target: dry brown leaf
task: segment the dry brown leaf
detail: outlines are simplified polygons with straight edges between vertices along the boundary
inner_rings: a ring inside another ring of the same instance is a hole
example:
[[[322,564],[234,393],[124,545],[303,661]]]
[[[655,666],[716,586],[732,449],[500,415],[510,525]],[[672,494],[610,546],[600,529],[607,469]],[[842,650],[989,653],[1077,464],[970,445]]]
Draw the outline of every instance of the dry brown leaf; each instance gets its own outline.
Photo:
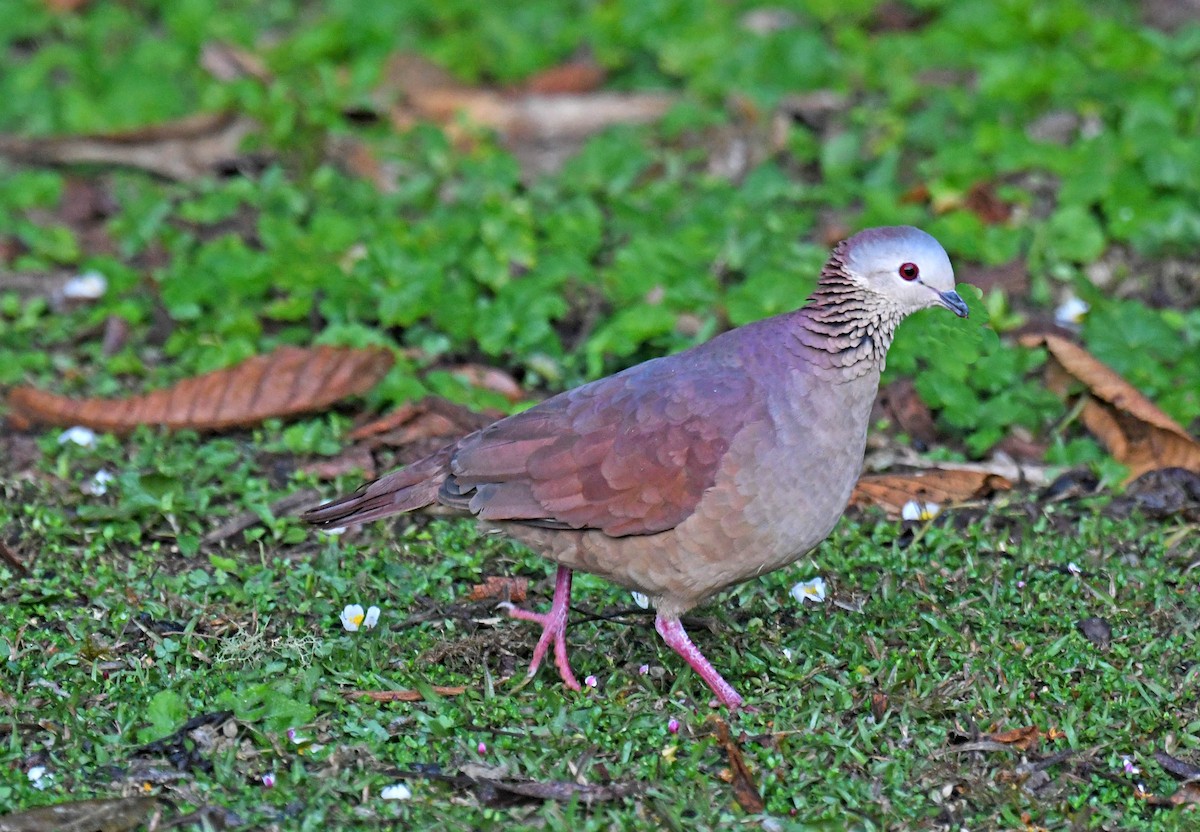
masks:
[[[468,87],[425,58],[402,52],[389,61],[380,95],[396,129],[407,130],[420,120],[436,121],[456,141],[466,140],[457,123],[460,117],[471,123],[497,131],[527,170],[549,171],[555,168],[587,137],[612,125],[646,123],[660,119],[678,98],[668,93],[574,92],[551,94],[529,91],[507,94],[496,89]]]
[[[1183,784],[1169,799],[1172,805],[1179,806],[1193,806],[1200,805],[1200,780],[1195,780]]]
[[[872,715],[876,722],[881,722],[888,710],[889,706],[889,698],[887,694],[879,691],[872,693],[870,704],[870,710]]]
[[[529,77],[524,84],[525,90],[534,93],[551,95],[556,94],[583,93],[593,92],[603,84],[606,78],[605,70],[593,61],[587,60],[573,60],[541,71]]]
[[[186,181],[241,165],[245,158],[240,151],[242,140],[256,128],[250,119],[231,113],[203,113],[170,122],[125,132],[93,135],[56,137],[0,136],[0,155],[21,163],[51,165],[95,164],[137,168],[165,178]]]
[[[348,438],[354,441],[367,440],[371,448],[382,445],[401,446],[427,438],[459,438],[489,424],[500,416],[491,412],[479,413],[437,397],[428,397],[419,401],[405,404],[380,418],[361,426],[350,433]]]
[[[0,832],[44,832],[49,829],[58,832],[124,832],[142,826],[160,803],[154,797],[124,797],[81,800],[40,807],[21,812],[0,816]]]
[[[510,97],[488,90],[446,88],[422,92],[409,98],[417,116],[447,125],[461,114],[470,122],[495,130],[511,143],[578,141],[613,125],[646,123],[660,118],[674,102],[675,98],[666,94],[640,93],[602,93],[551,95],[529,94]],[[407,115],[402,112],[397,124],[407,125]]]
[[[884,509],[890,516],[899,517],[903,507],[908,501],[932,502],[944,505],[985,498],[996,492],[1013,488],[1011,481],[999,475],[979,471],[931,468],[925,470],[900,474],[868,474],[860,478],[851,497],[851,505],[861,506],[875,505]]]
[[[290,416],[320,410],[345,397],[363,393],[375,385],[390,369],[394,360],[390,351],[378,348],[358,349],[323,346],[309,349],[286,346],[264,356],[256,356],[240,364],[182,381],[168,388],[125,399],[74,399],[27,387],[14,388],[9,394],[10,419],[20,427],[35,423],[65,426],[81,425],[100,431],[123,433],[143,424],[202,431],[215,431],[257,424],[266,418]]]
[[[525,398],[525,392],[510,374],[501,369],[481,364],[468,363],[445,368],[445,371],[465,381],[470,385],[500,394],[513,403],[518,402]]]
[[[996,194],[994,184],[987,182],[973,184],[964,198],[963,208],[975,214],[984,224],[994,225],[1006,222],[1011,216],[1014,210],[1012,205],[1004,201]]]
[[[889,419],[915,442],[927,446],[932,444],[937,438],[937,433],[929,407],[923,402],[917,393],[913,381],[909,379],[900,379],[885,386],[879,393],[877,402]]]
[[[1162,796],[1143,792],[1139,792],[1137,796],[1145,800],[1150,805],[1165,808],[1176,808],[1183,807],[1190,810],[1190,807],[1200,806],[1200,780],[1193,780],[1182,784],[1176,792],[1169,796]]]
[[[1037,745],[1041,737],[1041,731],[1033,725],[1002,732],[984,735],[982,739],[1013,746],[1023,751]]]
[[[517,603],[523,602],[527,596],[528,579],[524,578],[503,576],[487,576],[483,584],[474,585],[468,596],[469,601],[478,601],[496,598]]]
[[[1113,457],[1130,469],[1129,481],[1149,471],[1176,466],[1200,473],[1200,445],[1186,430],[1164,413],[1124,379],[1081,347],[1060,336],[1047,333],[1021,337],[1020,342],[1027,347],[1044,346],[1053,358],[1047,369],[1047,385],[1061,395],[1066,395],[1067,385],[1062,377],[1063,373],[1086,386],[1089,396],[1081,413],[1083,423],[1105,446]]]
[[[720,717],[713,717],[716,724],[717,738],[726,754],[732,779],[732,785],[735,799],[744,811],[753,814],[763,813],[765,805],[760,795],[752,774],[745,762],[740,748],[731,736],[728,724]]]
[[[421,691],[410,689],[399,689],[401,690],[383,691],[353,690],[342,693],[347,697],[354,699],[367,699],[377,702],[413,702],[425,700],[425,696]],[[468,689],[464,686],[431,686],[430,690],[440,696],[451,696],[463,694]]]

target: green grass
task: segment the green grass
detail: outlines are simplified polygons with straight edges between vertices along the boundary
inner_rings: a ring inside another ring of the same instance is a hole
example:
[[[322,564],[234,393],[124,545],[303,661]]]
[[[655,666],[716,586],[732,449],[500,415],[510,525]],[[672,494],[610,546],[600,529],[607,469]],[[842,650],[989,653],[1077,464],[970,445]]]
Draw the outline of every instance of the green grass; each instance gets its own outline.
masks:
[[[133,512],[142,536],[130,538],[126,478],[105,498],[50,497],[48,484],[6,487],[7,503],[23,506],[16,524],[39,540],[31,578],[6,582],[1,642],[10,702],[1,799],[10,807],[113,794],[153,779],[136,749],[202,714],[232,710],[238,733],[207,749],[187,740],[182,779],[149,788],[177,802],[224,805],[252,826],[370,828],[379,820],[467,829],[498,822],[584,828],[723,828],[746,819],[718,774],[725,764],[709,723],[708,688],[662,644],[628,595],[587,576],[577,581],[575,619],[625,610],[617,620],[579,622],[569,630],[575,671],[598,678],[596,689],[566,692],[549,666],[519,692],[503,677],[523,674],[536,629],[504,618],[491,602],[466,602],[469,587],[491,573],[529,576],[534,607],[546,604],[549,567],[534,556],[458,521],[373,526],[351,540],[307,534],[293,519],[275,519],[228,549],[184,557],[167,529],[190,497],[251,506],[266,498],[252,469],[227,472],[229,448],[185,442],[177,454],[213,464],[186,477],[160,476],[159,506]],[[1022,812],[1049,829],[1071,822],[1134,829],[1187,828],[1188,820],[1135,797],[1135,781],[1156,793],[1172,793],[1174,783],[1151,759],[1164,746],[1183,759],[1200,751],[1194,656],[1200,589],[1179,572],[1181,550],[1167,548],[1172,529],[1108,519],[1099,504],[1026,512],[1018,500],[960,529],[940,524],[911,533],[874,517],[844,521],[830,541],[795,566],[743,586],[695,615],[712,625],[692,627],[707,654],[759,711],[732,718],[771,816],[798,827],[925,828],[949,817],[970,828],[1020,825]],[[452,773],[478,762],[538,781],[611,778],[645,785],[641,797],[595,805],[534,803],[503,809],[434,781],[410,778],[411,802],[383,802],[378,791],[414,769]],[[1060,733],[1034,750],[1041,756],[1073,749],[1036,794],[1022,792],[1018,752],[959,753],[955,747],[974,732],[1031,726]],[[416,703],[380,704],[345,699],[345,690],[414,688],[465,684],[468,693]],[[346,633],[337,618],[347,603],[376,604],[384,610],[376,630]],[[800,607],[787,593],[793,583],[816,573],[831,584],[831,601]],[[107,448],[91,451],[51,451],[60,472],[113,464]],[[1107,618],[1115,635],[1107,650],[1087,642],[1074,623],[1091,615]],[[41,792],[22,775],[26,760],[48,766],[54,783]],[[870,715],[875,693],[889,697],[882,721]],[[1137,778],[1123,773],[1123,754],[1144,770]]]
[[[901,328],[885,379],[911,378],[936,421],[942,457],[983,458],[1006,436],[1033,436],[1054,466],[1090,466],[1112,487],[1124,474],[1041,384],[1043,356],[1008,337],[1073,293],[1092,304],[1079,338],[1185,426],[1200,426],[1200,299],[1190,281],[1200,236],[1200,118],[1194,74],[1200,25],[1164,32],[1143,24],[1141,5],[1113,0],[915,0],[902,8],[872,0],[796,2],[784,29],[751,35],[739,21],[759,3],[528,0],[520,4],[186,0],[89,3],[80,14],[53,15],[40,0],[0,3],[0,131],[40,137],[128,129],[201,111],[232,110],[258,120],[250,145],[274,159],[261,175],[168,183],[131,171],[0,166],[0,385],[31,383],[68,394],[112,396],[151,389],[291,343],[381,344],[397,350],[397,366],[365,402],[379,409],[431,393],[480,407],[511,405],[444,372],[464,360],[506,368],[536,397],[798,305],[826,254],[828,228],[914,222],[940,237],[962,276],[1005,264],[1028,273],[1027,289],[964,293],[973,310],[969,323],[924,316]],[[749,817],[734,805],[702,682],[660,643],[627,594],[581,575],[570,634],[577,674],[597,676],[597,688],[570,694],[549,667],[515,692],[537,634],[466,594],[486,574],[530,576],[535,608],[547,603],[549,565],[524,550],[441,519],[329,539],[268,507],[313,482],[299,467],[341,449],[351,419],[338,411],[216,438],[142,431],[86,449],[57,443],[57,432],[0,435],[0,535],[31,568],[23,577],[0,564],[0,811],[125,794],[160,794],[180,813],[225,806],[249,828],[823,828],[1190,829],[1197,811],[1154,808],[1134,787],[1169,795],[1176,786],[1152,752],[1200,761],[1194,522],[1110,518],[1104,499],[1046,507],[1019,493],[968,524],[952,516],[916,533],[873,516],[845,520],[829,541],[794,567],[743,586],[695,613],[695,639],[758,710],[732,720],[772,820]],[[680,99],[660,124],[597,134],[557,173],[529,179],[501,142],[482,133],[459,145],[430,125],[397,135],[387,123],[346,117],[379,107],[388,56],[418,50],[469,83],[513,85],[586,47],[608,72],[607,90],[670,90]],[[522,801],[413,776],[410,802],[379,799],[402,771],[453,774],[480,763],[532,781],[637,782],[638,796],[601,803]],[[100,270],[110,288],[98,302],[65,309],[7,276]],[[201,68],[201,48],[220,39],[262,57],[273,79],[217,81]],[[397,171],[395,190],[383,194],[326,154],[330,139],[348,136]],[[708,170],[713,147],[731,130],[762,143],[764,160],[731,180]],[[820,90],[846,103],[827,118],[786,120],[768,146],[768,112],[792,95]],[[1030,752],[961,750],[978,732],[1031,726],[1056,733]],[[138,753],[195,717],[229,711],[231,735]],[[345,698],[346,690],[466,685],[467,693],[390,706]],[[350,602],[384,609],[378,629],[346,634],[337,615]],[[201,541],[216,523],[250,509],[262,522],[214,547]],[[799,607],[786,590],[819,573],[838,602]],[[1008,220],[988,222],[969,200],[982,187],[1012,207]],[[1112,623],[1112,645],[1096,647],[1074,625],[1092,615]],[[103,195],[101,217],[71,214],[83,186]],[[113,318],[129,326],[122,348],[106,354],[102,335]],[[101,468],[116,476],[103,497],[80,491]],[[53,774],[36,789],[25,772],[41,764]],[[881,721],[870,714],[874,694],[888,697]],[[1072,752],[1038,772],[1035,761]]]

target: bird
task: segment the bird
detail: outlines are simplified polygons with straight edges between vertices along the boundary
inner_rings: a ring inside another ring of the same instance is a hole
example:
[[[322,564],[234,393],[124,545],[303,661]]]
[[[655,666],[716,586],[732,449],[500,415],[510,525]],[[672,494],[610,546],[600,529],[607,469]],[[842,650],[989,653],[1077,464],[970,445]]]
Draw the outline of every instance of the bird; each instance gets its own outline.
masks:
[[[862,466],[871,410],[896,326],[911,313],[938,305],[965,319],[969,308],[957,292],[950,257],[933,236],[909,225],[865,229],[834,246],[807,301],[797,309],[735,328],[681,352],[650,360],[551,397],[526,410],[501,419],[302,516],[322,528],[364,522],[438,505],[473,515],[485,530],[502,532],[558,565],[550,609],[542,614],[510,606],[509,615],[542,626],[525,679],[532,679],[550,647],[564,686],[580,690],[567,656],[566,632],[573,571],[582,569],[647,597],[655,605],[655,631],[710,687],[719,703],[734,711],[746,703],[694,644],[681,623],[681,615],[725,589],[795,562],[827,538],[845,509]]]

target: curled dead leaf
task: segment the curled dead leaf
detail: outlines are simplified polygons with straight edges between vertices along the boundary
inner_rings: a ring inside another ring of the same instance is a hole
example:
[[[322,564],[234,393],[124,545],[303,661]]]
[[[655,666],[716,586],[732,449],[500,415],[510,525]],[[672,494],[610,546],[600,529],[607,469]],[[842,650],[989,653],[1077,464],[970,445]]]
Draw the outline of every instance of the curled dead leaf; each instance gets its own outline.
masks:
[[[870,710],[872,715],[876,722],[882,721],[888,710],[889,706],[889,698],[887,694],[880,691],[872,692],[870,703]]]
[[[73,399],[29,387],[17,387],[9,393],[10,419],[20,427],[38,423],[65,427],[79,425],[102,431],[125,433],[140,425],[154,425],[174,429],[216,431],[257,424],[266,418],[290,416],[322,409],[341,399],[368,391],[386,374],[394,362],[391,352],[382,348],[357,349],[324,346],[308,349],[284,347],[266,355],[256,356],[234,366],[181,381],[171,387],[126,399]]]
[[[933,468],[909,473],[877,474],[863,475],[856,485],[850,503],[860,507],[874,505],[883,508],[891,517],[899,517],[904,506],[908,501],[929,502],[945,505],[986,498],[996,492],[1012,489],[1012,482],[1004,477],[980,471]]]
[[[999,197],[996,192],[994,184],[989,182],[979,182],[971,187],[964,198],[963,207],[974,214],[985,224],[993,225],[1005,222],[1010,218],[1014,210],[1012,205]]]
[[[1006,731],[984,735],[983,739],[1012,746],[1022,750],[1026,750],[1037,745],[1042,735],[1040,730],[1035,726],[1030,725],[1022,728],[1013,729]]]
[[[529,581],[525,578],[517,578],[505,576],[487,576],[483,584],[474,585],[468,596],[469,601],[480,601],[494,598],[519,603],[525,600]]]
[[[1045,347],[1053,359],[1047,366],[1047,385],[1059,395],[1067,396],[1070,379],[1080,382],[1087,388],[1088,397],[1081,412],[1082,421],[1089,431],[1103,443],[1113,457],[1130,469],[1129,480],[1135,479],[1146,472],[1175,466],[1200,473],[1200,444],[1181,427],[1128,382],[1081,347],[1060,336],[1047,333],[1026,335],[1019,340],[1026,347]]]
[[[367,440],[371,448],[383,445],[397,447],[421,440],[432,438],[458,438],[485,426],[498,418],[499,414],[477,412],[437,397],[428,397],[419,401],[405,404],[379,418],[357,428],[348,435],[350,439],[356,441]]]
[[[525,398],[525,392],[515,380],[512,375],[501,369],[481,364],[467,363],[446,368],[446,372],[460,378],[469,384],[502,395],[509,401],[515,403]]]
[[[524,87],[528,92],[551,95],[556,94],[588,93],[597,89],[604,83],[606,76],[605,70],[592,60],[581,59],[569,61],[543,70],[531,76],[525,82]]]

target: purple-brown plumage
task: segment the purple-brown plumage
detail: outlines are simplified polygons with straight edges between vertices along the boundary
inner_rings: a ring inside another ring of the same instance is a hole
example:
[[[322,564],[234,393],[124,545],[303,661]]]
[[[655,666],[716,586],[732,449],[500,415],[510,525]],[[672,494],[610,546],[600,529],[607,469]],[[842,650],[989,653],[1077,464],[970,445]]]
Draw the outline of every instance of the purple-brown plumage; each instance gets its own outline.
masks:
[[[828,535],[847,503],[862,462],[869,414],[894,328],[911,311],[939,304],[964,317],[968,309],[953,289],[953,273],[942,247],[930,236],[909,226],[866,230],[836,246],[808,303],[799,310],[735,329],[685,352],[647,362],[554,397],[522,413],[501,420],[409,466],[366,485],[353,494],[305,514],[306,520],[326,526],[362,522],[439,503],[466,511],[560,564],[553,605],[549,614],[513,613],[544,625],[528,674],[533,675],[551,641],[564,683],[579,688],[566,661],[565,632],[571,570],[581,568],[651,597],[657,608],[656,630],[710,685],[722,703],[735,708],[743,701],[687,638],[678,617],[719,590],[794,562]]]

